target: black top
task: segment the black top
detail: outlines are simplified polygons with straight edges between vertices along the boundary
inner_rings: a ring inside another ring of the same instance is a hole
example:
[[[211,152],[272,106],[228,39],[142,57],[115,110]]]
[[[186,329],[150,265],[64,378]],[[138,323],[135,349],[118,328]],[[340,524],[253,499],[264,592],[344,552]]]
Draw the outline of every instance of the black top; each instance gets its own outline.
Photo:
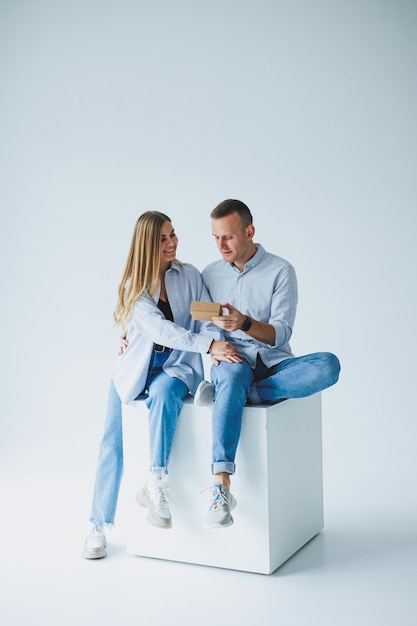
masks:
[[[174,321],[173,318],[172,310],[168,301],[164,301],[160,299],[159,299],[158,303],[158,307],[164,315],[167,320]]]
[[[172,310],[168,301],[164,301],[160,299],[159,299],[158,303],[158,307],[161,311],[167,320],[173,321],[173,317]],[[159,344],[154,344],[154,350],[157,352],[163,352],[170,351],[170,348],[163,346]]]

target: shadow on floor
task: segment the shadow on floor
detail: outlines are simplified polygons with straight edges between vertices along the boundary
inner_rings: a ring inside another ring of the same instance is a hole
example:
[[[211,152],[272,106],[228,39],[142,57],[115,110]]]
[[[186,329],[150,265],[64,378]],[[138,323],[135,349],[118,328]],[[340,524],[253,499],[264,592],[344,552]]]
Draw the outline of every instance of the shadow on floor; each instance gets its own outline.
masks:
[[[372,562],[373,567],[391,562],[397,562],[413,560],[417,564],[417,520],[411,519],[383,526],[368,526],[363,525],[356,527],[334,528],[326,529],[311,540],[276,571],[272,576],[287,576],[320,573],[332,571],[336,573],[364,566]]]

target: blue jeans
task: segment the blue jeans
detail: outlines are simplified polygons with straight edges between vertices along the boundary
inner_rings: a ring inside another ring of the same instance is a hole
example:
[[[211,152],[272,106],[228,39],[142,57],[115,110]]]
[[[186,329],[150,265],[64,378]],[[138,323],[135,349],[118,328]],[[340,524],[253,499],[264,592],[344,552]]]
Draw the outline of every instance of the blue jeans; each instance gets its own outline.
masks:
[[[340,370],[340,364],[335,354],[320,352],[298,357],[289,358],[270,368],[266,367],[259,357],[254,369],[246,362],[232,364],[224,362],[211,368],[211,376],[215,389],[215,402],[212,415],[212,474],[226,472],[232,475],[235,471],[235,457],[241,429],[243,407],[247,401],[251,404],[274,403],[284,399],[305,397],[321,391],[337,382]]]
[[[150,366],[144,393],[140,394],[136,399],[144,399],[149,410],[150,454],[150,461],[151,469],[160,468],[167,470],[172,444],[179,415],[183,404],[183,400],[188,393],[188,389],[184,382],[176,378],[172,378],[163,371],[162,366],[170,352],[154,353]],[[122,402],[111,380],[108,398],[105,431],[100,446],[98,465],[96,473],[92,507],[90,521],[101,525],[114,523],[115,515],[123,469],[122,410]]]

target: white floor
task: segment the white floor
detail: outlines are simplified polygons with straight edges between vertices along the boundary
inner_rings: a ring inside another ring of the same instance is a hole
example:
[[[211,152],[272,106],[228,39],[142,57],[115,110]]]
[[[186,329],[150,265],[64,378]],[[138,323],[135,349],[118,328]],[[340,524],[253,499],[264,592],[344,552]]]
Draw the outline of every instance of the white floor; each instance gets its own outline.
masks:
[[[326,500],[325,530],[273,574],[266,576],[129,556],[124,551],[123,520],[123,492],[121,497],[119,523],[109,536],[108,558],[96,561],[87,561],[80,557],[87,526],[85,520],[90,499],[91,479],[83,468],[60,469],[55,459],[43,459],[38,470],[31,472],[16,459],[0,477],[2,499],[0,581],[0,623],[6,626],[91,625],[120,625],[141,624],[185,626],[222,624],[305,625],[342,626],[346,625],[413,626],[417,623],[417,512],[400,495],[394,503],[392,493],[386,502],[370,501],[364,492],[349,503],[333,495]],[[234,523],[239,523],[238,508]]]

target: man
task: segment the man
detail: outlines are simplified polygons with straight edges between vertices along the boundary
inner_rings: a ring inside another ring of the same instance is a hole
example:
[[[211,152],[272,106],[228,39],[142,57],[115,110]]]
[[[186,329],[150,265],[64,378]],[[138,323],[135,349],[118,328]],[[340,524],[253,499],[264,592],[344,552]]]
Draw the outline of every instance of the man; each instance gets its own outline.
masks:
[[[210,504],[204,523],[205,528],[228,527],[234,522],[231,513],[237,502],[230,491],[230,477],[235,471],[235,456],[240,434],[244,404],[274,403],[284,399],[304,397],[320,391],[336,383],[339,377],[340,365],[336,356],[325,351],[295,358],[289,344],[295,319],[297,300],[297,282],[294,268],[285,260],[268,252],[259,244],[254,242],[255,229],[249,208],[240,200],[224,200],[211,212],[212,232],[223,259],[206,266],[203,272],[203,279],[213,301],[222,303],[228,314],[213,317],[212,321],[223,330],[225,340],[236,348],[243,361],[235,363],[220,362],[213,358],[211,373],[212,383],[202,382],[196,392],[195,402],[198,407],[213,403],[212,424],[213,441],[212,445],[214,485],[211,489]]]

